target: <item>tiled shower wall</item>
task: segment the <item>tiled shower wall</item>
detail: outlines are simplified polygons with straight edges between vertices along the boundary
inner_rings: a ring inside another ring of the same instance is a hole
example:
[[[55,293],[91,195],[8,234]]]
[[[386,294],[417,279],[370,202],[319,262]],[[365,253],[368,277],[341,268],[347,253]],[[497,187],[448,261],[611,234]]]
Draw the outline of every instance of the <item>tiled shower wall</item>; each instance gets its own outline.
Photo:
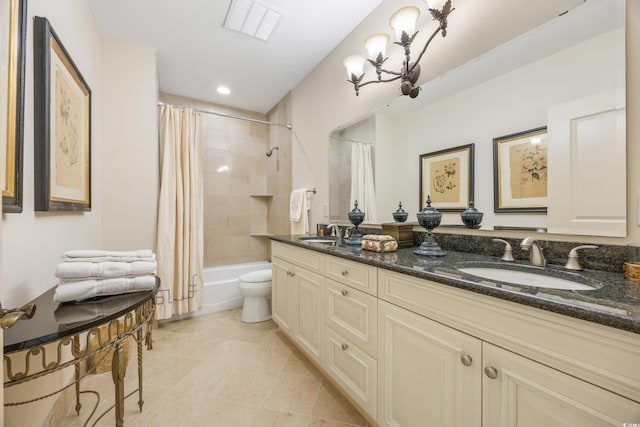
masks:
[[[276,128],[263,124],[207,114],[201,114],[204,180],[204,267],[269,260],[270,256],[268,233],[280,233],[286,227],[288,233],[288,215],[283,217],[282,201],[286,198],[287,208],[291,185],[290,141],[288,148],[276,139],[288,136],[289,130],[285,128]],[[170,95],[162,94],[161,101],[178,105],[186,105],[218,112],[261,120],[267,120],[267,115],[244,111]],[[274,145],[280,146],[278,152],[269,158],[265,154],[268,148]],[[288,114],[286,104],[282,113],[277,105],[269,115]],[[280,178],[283,172],[289,178]],[[274,165],[279,161],[277,170]],[[278,223],[286,220],[284,225]]]

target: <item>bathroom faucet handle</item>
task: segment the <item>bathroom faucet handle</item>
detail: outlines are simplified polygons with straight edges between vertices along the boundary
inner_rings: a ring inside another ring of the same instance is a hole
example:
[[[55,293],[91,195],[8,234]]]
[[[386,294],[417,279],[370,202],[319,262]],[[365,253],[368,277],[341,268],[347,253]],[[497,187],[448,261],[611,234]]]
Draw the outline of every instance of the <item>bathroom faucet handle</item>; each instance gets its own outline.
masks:
[[[591,245],[581,245],[571,249],[569,253],[567,263],[565,264],[565,268],[571,270],[583,270],[583,268],[579,262],[579,255],[577,251],[581,249],[597,249],[599,246]]]
[[[513,256],[512,248],[511,244],[507,241],[502,239],[497,238],[493,238],[492,241],[501,243],[505,244],[504,252],[502,257],[501,259],[502,261],[511,262],[515,261],[515,260]]]

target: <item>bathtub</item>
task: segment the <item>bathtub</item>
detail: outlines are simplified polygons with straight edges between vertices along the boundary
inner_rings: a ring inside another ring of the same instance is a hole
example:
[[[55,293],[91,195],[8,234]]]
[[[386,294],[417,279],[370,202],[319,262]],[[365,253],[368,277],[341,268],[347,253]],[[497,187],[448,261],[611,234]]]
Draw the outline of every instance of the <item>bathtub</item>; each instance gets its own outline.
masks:
[[[210,267],[204,268],[203,273],[204,288],[203,295],[203,307],[194,314],[201,315],[230,309],[242,306],[243,302],[243,297],[239,295],[238,286],[238,280],[241,275],[254,271],[265,269],[271,269],[271,263],[266,261]]]

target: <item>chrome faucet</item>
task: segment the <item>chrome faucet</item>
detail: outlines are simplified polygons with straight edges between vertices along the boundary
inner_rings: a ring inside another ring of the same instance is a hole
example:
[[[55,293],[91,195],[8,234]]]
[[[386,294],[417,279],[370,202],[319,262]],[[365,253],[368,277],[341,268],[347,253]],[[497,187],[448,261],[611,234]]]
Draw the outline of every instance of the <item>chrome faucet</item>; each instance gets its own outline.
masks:
[[[530,251],[529,263],[533,266],[537,266],[542,267],[546,266],[546,260],[543,254],[543,250],[538,243],[533,237],[529,236],[522,241],[520,245],[522,250]]]
[[[338,243],[342,243],[342,237],[340,227],[336,224],[330,224],[326,227],[330,230],[331,230],[330,234],[331,236],[335,236],[337,239]]]

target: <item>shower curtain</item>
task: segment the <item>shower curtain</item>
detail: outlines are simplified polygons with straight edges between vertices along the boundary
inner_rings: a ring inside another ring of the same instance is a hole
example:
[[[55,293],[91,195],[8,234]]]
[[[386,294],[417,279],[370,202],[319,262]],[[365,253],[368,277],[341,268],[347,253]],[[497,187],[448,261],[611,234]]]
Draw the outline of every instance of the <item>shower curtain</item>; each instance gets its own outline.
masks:
[[[375,223],[377,218],[375,192],[371,150],[373,150],[371,144],[353,143],[351,157],[352,161],[351,170],[351,195],[350,200],[351,206],[351,210],[357,200],[359,209],[365,212],[365,217],[364,222],[369,223]]]
[[[161,107],[160,129],[161,175],[156,251],[158,264],[157,273],[161,281],[161,287],[156,298],[157,308],[157,319],[167,319],[175,315],[196,311],[202,306],[203,281],[203,180],[200,127],[200,116],[190,109],[166,105]]]

